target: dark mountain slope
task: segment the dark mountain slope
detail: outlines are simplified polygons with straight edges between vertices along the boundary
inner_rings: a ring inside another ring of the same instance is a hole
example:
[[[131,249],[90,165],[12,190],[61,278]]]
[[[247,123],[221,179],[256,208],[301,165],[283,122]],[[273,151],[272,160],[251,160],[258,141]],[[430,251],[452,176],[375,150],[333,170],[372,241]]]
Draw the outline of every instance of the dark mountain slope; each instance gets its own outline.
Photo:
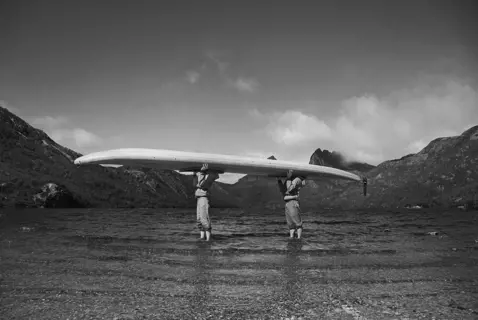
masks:
[[[82,155],[56,143],[46,134],[41,130],[34,128],[24,121],[4,108],[0,107],[0,206],[39,206],[32,197],[47,183],[53,183],[63,187],[71,192],[74,200],[70,206],[106,207],[195,207],[194,190],[191,178],[170,170],[154,170],[142,168],[110,168],[99,166],[86,166],[78,167],[73,164],[73,160]],[[220,187],[213,195],[216,206],[231,207],[237,207],[237,200]]]
[[[335,151],[331,152],[325,149],[323,151],[319,148],[311,155],[310,159],[309,164],[319,165],[324,166],[331,167],[343,170],[350,171],[357,171],[361,173],[366,172],[374,168],[375,166],[366,163],[356,162],[347,162],[341,153]]]
[[[332,207],[365,207],[369,208],[384,207],[402,207],[408,205],[438,206],[453,207],[478,200],[478,126],[474,126],[459,136],[434,139],[427,147],[416,154],[411,154],[396,160],[385,161],[376,167],[361,163],[346,163],[338,153],[317,149],[311,156],[310,163],[334,167],[368,177],[368,196],[364,197],[361,183],[329,179],[322,181],[308,181],[307,186],[301,192],[301,199],[303,210]],[[241,197],[247,206],[258,207],[281,208],[283,204],[274,179],[258,178],[245,176],[227,190]]]
[[[348,188],[339,194],[336,199],[330,199],[331,204],[337,205],[348,198],[347,202],[368,207],[388,207],[419,203],[429,206],[454,206],[473,200],[478,194],[478,126],[474,126],[458,136],[438,138],[429,143],[426,147],[416,154],[411,154],[395,160],[385,161],[367,173],[369,180],[369,195],[365,199],[359,195],[359,191]]]

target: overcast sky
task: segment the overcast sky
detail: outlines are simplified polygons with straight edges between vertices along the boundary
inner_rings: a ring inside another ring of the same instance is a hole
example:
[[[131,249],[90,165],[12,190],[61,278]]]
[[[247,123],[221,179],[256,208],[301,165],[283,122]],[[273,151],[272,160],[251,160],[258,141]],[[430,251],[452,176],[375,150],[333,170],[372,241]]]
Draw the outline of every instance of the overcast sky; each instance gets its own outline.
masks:
[[[59,143],[83,153],[122,147],[154,148],[266,157],[272,154],[279,159],[306,162],[317,147],[339,151],[353,159],[375,164],[419,150],[436,137],[458,134],[478,122],[478,40],[474,1],[142,1],[1,1],[0,3],[0,98],[6,106],[33,125],[44,130]]]

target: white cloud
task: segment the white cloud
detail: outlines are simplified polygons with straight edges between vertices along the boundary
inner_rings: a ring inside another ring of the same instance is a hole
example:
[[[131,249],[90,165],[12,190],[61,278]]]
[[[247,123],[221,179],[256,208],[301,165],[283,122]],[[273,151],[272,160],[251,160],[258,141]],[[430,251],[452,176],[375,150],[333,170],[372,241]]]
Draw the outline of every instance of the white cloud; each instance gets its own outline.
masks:
[[[189,83],[193,84],[197,82],[198,81],[200,77],[200,73],[196,71],[188,71],[186,74],[186,79]]]
[[[42,129],[47,134],[56,142],[72,148],[78,147],[79,148],[86,148],[99,145],[103,140],[96,135],[82,128],[76,128],[71,126],[69,119],[63,116],[56,116],[32,117],[26,116],[25,119],[28,122],[34,127]],[[20,110],[11,106],[4,101],[0,101],[0,105],[6,108],[10,111],[18,115]]]
[[[242,92],[247,92],[251,93],[256,91],[259,85],[257,81],[255,79],[249,78],[239,78],[232,82],[231,81],[231,85],[239,91]]]
[[[227,85],[243,93],[252,93],[256,91],[259,87],[259,83],[255,78],[239,77],[235,78],[230,75],[230,64],[221,60],[219,57],[219,54],[211,52],[206,53],[206,57],[212,61],[216,66],[218,70],[219,75]]]
[[[436,138],[457,136],[462,133],[472,126],[465,126],[461,129],[463,130],[457,130],[459,131],[445,129],[436,131],[436,133],[433,137],[428,140],[420,139],[414,141],[409,144],[405,149],[411,153],[416,153],[420,151],[427,146],[430,141]]]
[[[241,178],[245,176],[244,174],[225,173],[223,174],[221,174],[220,177],[217,181],[224,183],[230,184],[234,184],[235,183]]]
[[[256,109],[252,109],[248,110],[249,115],[252,117],[258,119],[260,119],[265,116],[259,111],[255,108]]]
[[[29,121],[33,126],[41,129],[55,141],[60,144],[64,145],[73,149],[78,148],[87,148],[100,145],[102,141],[102,139],[96,135],[82,128],[74,127],[71,125],[69,119],[63,116],[58,116],[54,117],[48,116],[40,117],[34,118]]]
[[[219,178],[217,181],[228,184],[232,184],[236,183],[239,179],[245,176],[245,174],[227,173],[223,173],[225,174],[219,174]],[[180,174],[185,175],[191,175],[194,173],[190,172],[181,172],[177,170],[174,170]]]
[[[229,67],[229,63],[222,61],[219,58],[220,54],[216,52],[211,52],[211,51],[206,53],[206,57],[215,63],[221,76],[225,76],[227,68]]]
[[[323,139],[330,139],[332,132],[328,125],[324,122],[312,115],[307,115],[299,111],[290,110],[283,112],[278,112],[268,115],[263,115],[257,110],[249,112],[257,117],[269,117],[269,122],[266,126],[266,132],[272,139],[276,143],[288,145],[300,145],[307,144],[314,141],[319,141]]]
[[[101,140],[99,137],[92,133],[80,128],[76,128],[72,130],[72,136],[75,141],[77,146],[80,147],[87,147],[96,146],[100,144]]]
[[[411,153],[416,153],[423,149],[428,143],[423,140],[424,139],[419,139],[409,144],[406,148],[407,151]]]
[[[61,116],[53,117],[49,116],[45,116],[45,117],[34,118],[31,122],[32,125],[50,129],[53,128],[66,124],[68,121],[66,117]]]
[[[81,128],[75,128],[71,129],[54,129],[47,132],[51,137],[54,140],[58,143],[63,144],[70,147],[74,147],[85,148],[89,147],[98,146],[101,142],[103,140],[96,135]]]
[[[265,121],[266,131],[277,144],[289,147],[293,146],[308,149],[310,153],[319,147],[342,152],[350,158],[376,164],[382,161],[400,157],[411,152],[417,152],[435,138],[460,134],[473,123],[478,124],[478,91],[468,85],[453,79],[432,79],[432,86],[429,82],[419,83],[412,89],[396,91],[384,98],[369,94],[353,97],[342,101],[340,109],[335,118],[325,121],[313,115],[294,110],[277,113],[264,114],[252,109],[249,114],[256,119]]]
[[[21,110],[15,107],[14,107],[5,101],[4,100],[0,100],[0,105],[8,110],[12,113],[18,116],[21,114]]]

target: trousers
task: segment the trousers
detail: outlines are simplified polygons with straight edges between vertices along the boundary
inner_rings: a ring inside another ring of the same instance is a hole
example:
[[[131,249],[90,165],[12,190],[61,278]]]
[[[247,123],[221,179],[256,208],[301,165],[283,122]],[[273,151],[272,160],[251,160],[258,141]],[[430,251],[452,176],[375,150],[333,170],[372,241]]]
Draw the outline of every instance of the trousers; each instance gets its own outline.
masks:
[[[210,206],[208,197],[198,197],[197,200],[197,226],[200,231],[211,231],[212,227],[211,228],[211,223],[209,215]]]
[[[289,230],[293,230],[297,229],[302,228],[302,221],[300,207],[299,202],[296,200],[288,200],[285,204],[285,213],[287,224]]]

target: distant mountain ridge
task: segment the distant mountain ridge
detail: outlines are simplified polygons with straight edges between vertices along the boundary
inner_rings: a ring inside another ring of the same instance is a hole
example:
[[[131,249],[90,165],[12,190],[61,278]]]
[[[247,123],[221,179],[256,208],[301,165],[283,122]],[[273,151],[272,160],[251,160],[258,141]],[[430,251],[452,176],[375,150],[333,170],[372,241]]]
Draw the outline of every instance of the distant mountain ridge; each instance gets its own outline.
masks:
[[[353,171],[366,172],[374,168],[375,166],[365,163],[354,161],[350,162],[346,161],[344,156],[338,152],[331,152],[325,149],[323,150],[319,148],[311,155],[310,159],[309,164],[325,166],[339,169],[349,171]]]
[[[183,175],[171,170],[156,170],[145,168],[131,168],[127,167],[109,168],[95,165],[91,166],[77,167],[72,162],[82,155],[53,141],[44,131],[35,128],[0,105],[0,206],[22,206],[35,207],[41,205],[34,200],[42,197],[34,197],[42,187],[49,183],[54,183],[69,191],[72,196],[71,206],[100,207],[195,207],[194,188],[192,177]],[[236,197],[229,194],[222,188],[222,184],[218,183],[213,190],[212,196],[215,206],[222,207],[238,207],[239,203]]]
[[[72,206],[99,207],[186,207],[193,208],[195,204],[192,176],[185,176],[171,170],[155,170],[147,168],[108,168],[100,166],[75,166],[73,162],[80,154],[55,142],[43,131],[33,127],[0,105],[0,206],[28,206],[32,207],[50,205],[51,201],[44,201],[46,193],[56,189],[69,191],[60,203]],[[341,153],[318,149],[310,157],[310,164],[334,167],[368,177],[368,196],[363,197],[361,183],[328,179],[307,182],[307,187],[300,192],[303,210],[315,210],[319,208],[355,208],[400,207],[417,204],[425,206],[456,206],[478,201],[478,126],[474,126],[458,136],[435,139],[419,152],[373,166],[365,163],[345,161]],[[261,177],[245,176],[233,185],[217,182],[212,189],[212,204],[217,207],[270,208],[275,209],[283,207],[283,202],[275,179]],[[272,154],[268,159],[276,159]]]
[[[417,205],[424,206],[437,206],[454,207],[478,202],[478,126],[474,126],[458,136],[442,138],[438,138],[432,141],[422,150],[415,154],[410,154],[399,159],[385,161],[377,166],[356,162],[347,162],[340,153],[326,150],[318,149],[311,155],[310,164],[327,166],[353,172],[368,178],[368,195],[364,197],[361,183],[328,179],[324,181],[307,181],[307,187],[301,191],[301,203],[305,210],[311,210],[319,208],[371,208],[386,207],[391,208]],[[264,207],[272,209],[280,208],[284,205],[274,179],[257,179],[245,176],[227,190],[240,197],[248,207]]]
[[[456,206],[478,201],[478,125],[470,128],[457,136],[437,138],[432,141],[418,153],[407,155],[399,159],[386,161],[366,173],[369,180],[369,196],[365,198],[360,196],[358,191],[351,188],[344,189],[335,199],[330,199],[332,205],[338,205],[343,199],[347,199],[350,204],[369,207],[399,206],[412,205],[417,203],[426,206]]]

